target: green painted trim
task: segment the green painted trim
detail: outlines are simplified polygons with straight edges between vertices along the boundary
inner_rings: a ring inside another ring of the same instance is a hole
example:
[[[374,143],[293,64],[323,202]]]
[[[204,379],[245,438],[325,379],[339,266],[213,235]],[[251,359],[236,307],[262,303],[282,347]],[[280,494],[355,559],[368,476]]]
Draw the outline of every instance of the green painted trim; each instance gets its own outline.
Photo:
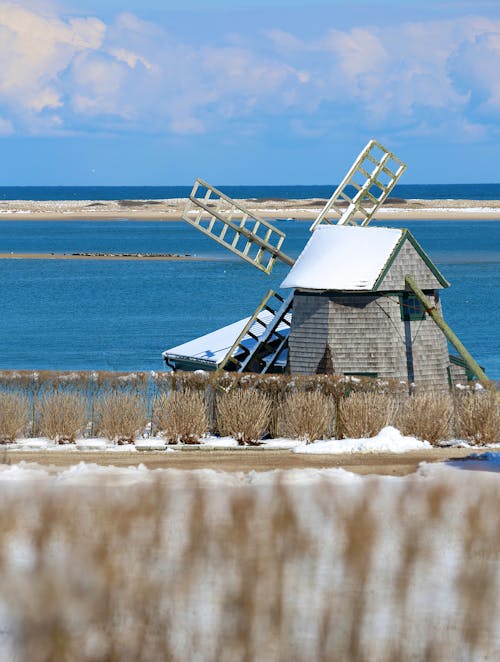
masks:
[[[455,356],[456,355],[449,354],[450,363],[461,367],[465,370],[468,381],[473,381],[476,376],[470,369],[466,362],[463,358]],[[483,371],[485,370],[484,366],[479,366]]]
[[[405,230],[408,239],[419,255],[444,288],[448,287],[451,285],[447,280],[441,273],[414,237],[409,230]]]
[[[371,291],[377,291],[382,282],[385,278],[395,259],[399,253],[403,245],[406,238],[405,233],[406,235],[407,230],[403,229],[401,236],[384,266]]]
[[[419,256],[424,262],[429,269],[436,278],[443,288],[448,288],[450,284],[441,273],[408,229],[402,229],[402,234],[400,239],[393,250],[374,286],[372,291],[377,291],[388,273],[406,240],[408,240],[414,248]]]
[[[340,290],[302,290],[296,289],[294,292],[296,296],[315,296],[319,298],[326,298],[330,300],[334,299],[351,298],[359,297],[362,298],[370,297],[376,299],[384,297],[389,298],[399,298],[405,290],[391,290],[387,291],[383,290],[379,291],[369,290],[354,290],[350,291]],[[423,291],[429,296],[434,295],[434,288],[428,288]]]

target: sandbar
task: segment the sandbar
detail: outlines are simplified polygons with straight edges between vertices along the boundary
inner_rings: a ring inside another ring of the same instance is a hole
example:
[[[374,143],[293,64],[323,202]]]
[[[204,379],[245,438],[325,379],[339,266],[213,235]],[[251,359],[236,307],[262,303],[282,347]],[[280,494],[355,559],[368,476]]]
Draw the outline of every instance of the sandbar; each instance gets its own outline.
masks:
[[[107,254],[109,255],[95,254],[78,254],[56,253],[18,253],[11,252],[7,253],[0,253],[0,259],[16,259],[65,260],[109,260],[113,261],[118,260],[141,261],[213,261],[218,258],[201,257],[189,255],[145,255],[139,254],[119,255]]]
[[[28,201],[16,200],[0,201],[0,220],[39,221],[92,221],[120,220],[127,221],[177,221],[181,219],[186,203],[184,198],[158,200],[64,201]],[[376,213],[376,219],[384,220],[500,220],[500,200],[426,200],[390,198]],[[268,219],[305,220],[314,220],[327,202],[323,199],[276,199],[248,199],[237,201],[251,212]]]

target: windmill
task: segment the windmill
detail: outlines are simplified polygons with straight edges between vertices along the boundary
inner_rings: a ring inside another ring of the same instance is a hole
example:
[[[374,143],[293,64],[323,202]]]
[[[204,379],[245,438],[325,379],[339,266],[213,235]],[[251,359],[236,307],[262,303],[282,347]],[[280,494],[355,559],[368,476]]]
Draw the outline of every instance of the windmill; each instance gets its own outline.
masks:
[[[164,361],[172,369],[191,369],[228,370],[258,372],[325,373],[401,378],[444,387],[454,378],[464,376],[466,369],[485,382],[486,376],[444,322],[440,313],[439,290],[450,285],[407,229],[366,227],[406,169],[406,165],[377,141],[371,140],[361,152],[310,228],[312,236],[296,261],[283,251],[286,233],[201,179],[196,180],[183,213],[183,220],[264,273],[270,274],[277,260],[292,268],[280,287],[292,290],[286,297],[270,289],[250,317],[164,352]],[[446,338],[454,345],[462,358],[450,359]]]

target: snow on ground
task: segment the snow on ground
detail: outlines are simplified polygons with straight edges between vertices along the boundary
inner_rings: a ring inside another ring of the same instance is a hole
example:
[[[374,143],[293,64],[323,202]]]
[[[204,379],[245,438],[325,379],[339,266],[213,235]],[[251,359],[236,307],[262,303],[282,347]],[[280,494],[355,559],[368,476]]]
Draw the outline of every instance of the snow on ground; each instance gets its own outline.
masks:
[[[367,453],[374,452],[392,452],[397,453],[431,448],[431,444],[426,441],[421,441],[413,437],[403,436],[400,431],[393,427],[389,426],[382,429],[379,434],[374,437],[365,439],[350,439],[318,441],[312,444],[304,444],[294,447],[292,451],[296,453],[317,454]]]
[[[296,453],[319,454],[370,453],[386,452],[401,453],[432,448],[430,442],[409,436],[403,436],[398,429],[388,426],[380,431],[378,435],[370,438],[350,439],[328,439],[307,443],[300,439],[278,438],[260,440],[256,446],[262,450],[289,450]],[[78,439],[73,443],[59,444],[47,438],[25,438],[4,446],[4,450],[40,451],[40,450],[69,452],[74,451],[123,452],[150,451],[174,452],[183,447],[202,449],[233,449],[244,450],[252,446],[240,445],[236,439],[228,436],[224,437],[208,435],[195,444],[168,444],[163,437],[142,438],[128,444],[117,444],[103,438],[92,438]],[[463,440],[451,439],[437,445],[451,447],[475,448]],[[500,443],[490,444],[486,448],[500,448]]]
[[[469,458],[433,463],[422,462],[416,472],[407,476],[372,475],[365,476],[338,468],[311,468],[263,471],[231,472],[208,469],[184,470],[167,468],[149,469],[142,463],[125,467],[99,465],[91,462],[80,462],[68,467],[60,467],[25,461],[13,464],[0,464],[0,491],[9,483],[30,482],[34,481],[60,485],[107,485],[117,486],[148,482],[155,480],[173,487],[183,486],[193,477],[203,486],[229,487],[254,486],[268,486],[278,482],[285,485],[308,486],[317,484],[344,485],[349,484],[356,485],[367,481],[404,483],[432,479],[439,480],[456,478],[460,483],[464,479],[461,470],[482,471],[492,473],[500,473],[500,453],[485,452],[481,454],[473,453]]]
[[[286,438],[263,439],[257,444],[260,450],[289,450],[296,453],[320,454],[367,453],[387,452],[400,453],[429,449],[432,445],[427,441],[403,435],[396,428],[389,426],[380,431],[375,437],[356,439],[332,439],[320,440],[307,444],[302,440]],[[137,439],[134,443],[118,444],[103,438],[90,438],[78,439],[73,443],[59,444],[47,438],[22,438],[3,446],[4,450],[29,451],[59,451],[70,452],[74,451],[119,452],[155,451],[174,452],[187,444],[168,444],[163,437],[148,437]],[[199,444],[189,444],[188,448],[209,449],[248,449],[250,446],[242,446],[232,437],[221,437],[209,435],[200,439]],[[462,439],[452,439],[438,445],[443,446],[466,447],[475,448]],[[500,443],[488,444],[487,448],[499,448]]]

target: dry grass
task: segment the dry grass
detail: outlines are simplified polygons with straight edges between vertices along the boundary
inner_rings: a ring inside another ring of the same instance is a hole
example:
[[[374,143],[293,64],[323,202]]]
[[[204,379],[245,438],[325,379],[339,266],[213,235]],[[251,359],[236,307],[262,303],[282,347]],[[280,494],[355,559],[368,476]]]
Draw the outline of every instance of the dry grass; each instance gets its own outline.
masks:
[[[106,395],[100,398],[95,405],[95,414],[98,433],[117,443],[131,443],[144,431],[147,421],[147,404],[145,398],[135,393],[119,392]]]
[[[397,412],[397,402],[393,396],[385,393],[369,392],[355,392],[345,398],[341,398],[338,405],[337,426],[337,437],[342,438],[368,438],[377,435],[383,427],[394,424]]]
[[[18,393],[10,393],[0,392],[0,442],[12,442],[26,431],[28,427],[30,416],[30,406],[27,397]]]
[[[480,390],[457,395],[455,399],[455,423],[457,436],[475,444],[482,445],[500,441],[500,392],[493,390]]]
[[[453,403],[451,395],[426,391],[411,396],[403,401],[397,421],[397,426],[402,434],[416,437],[434,444],[444,440],[450,439],[453,413]]]
[[[208,432],[208,426],[207,409],[204,394],[200,392],[188,391],[184,392],[174,392],[169,395],[163,394],[154,402],[153,417],[153,427],[171,443],[197,443],[202,436]]]
[[[227,431],[234,428],[240,441],[242,425],[246,428],[252,423],[241,419],[246,414],[234,406],[235,424],[228,425],[229,411],[220,426],[217,421],[217,401],[223,402],[223,393],[236,392],[256,393],[255,398],[264,397],[264,419],[270,406],[270,417],[264,424],[258,414],[254,425],[262,431],[251,433],[247,438],[258,438],[265,432],[274,438],[286,434],[304,438],[331,435],[334,427],[325,432],[314,432],[314,426],[323,429],[321,405],[307,425],[311,431],[300,431],[310,413],[298,403],[317,392],[330,399],[336,409],[336,437],[373,436],[386,424],[394,424],[404,432],[436,443],[448,437],[448,398],[442,394],[427,396],[426,392],[418,393],[403,406],[399,419],[394,415],[395,403],[406,399],[408,385],[395,380],[391,380],[329,375],[262,375],[256,374],[187,372],[163,373],[69,372],[48,371],[0,371],[0,388],[3,393],[24,394],[32,405],[30,435],[35,436],[39,433],[37,408],[40,401],[54,394],[78,394],[89,403],[90,434],[94,435],[106,427],[111,438],[121,441],[131,441],[144,427],[144,408],[148,405],[152,409],[151,428],[164,429],[166,438],[194,441],[208,429]],[[498,391],[487,392],[471,391],[457,394],[451,427],[456,435],[480,445],[499,439]],[[171,429],[158,406],[159,402],[166,403],[168,395],[175,395],[169,406],[174,409]],[[205,401],[207,424],[202,422],[201,404],[195,402],[196,397]],[[297,406],[291,408],[286,404],[292,393],[297,395]],[[107,425],[97,425],[99,413]],[[289,419],[288,432],[284,427],[284,419]],[[127,406],[132,407],[128,413],[123,410]],[[291,413],[284,415],[286,406]],[[10,431],[4,438],[12,438]],[[105,408],[114,410],[105,414]]]
[[[474,489],[463,490],[459,482],[391,482],[391,488],[367,479],[346,495],[346,486],[319,481],[295,487],[282,484],[234,489],[203,483],[186,475],[172,487],[158,482],[109,487],[96,485],[84,492],[67,486],[4,491],[0,516],[0,586],[4,606],[1,645],[5,658],[25,662],[168,661],[203,660],[209,662],[307,660],[496,660],[500,656],[498,613],[499,602],[500,528],[494,525],[499,488],[491,483],[474,482]]]
[[[238,388],[235,390],[219,394],[216,403],[216,420],[219,433],[223,436],[232,436],[241,444],[257,444],[268,428],[271,414],[271,406],[269,397],[255,390]]]
[[[281,410],[282,427],[284,434],[310,443],[323,438],[332,436],[335,411],[335,404],[331,397],[325,395],[318,391],[298,392],[289,394],[284,400]]]
[[[83,431],[86,426],[88,421],[87,402],[82,396],[76,393],[68,392],[55,392],[44,395],[40,400],[39,405],[39,415],[38,426],[41,434],[60,443],[69,442],[73,442],[78,435]]]

